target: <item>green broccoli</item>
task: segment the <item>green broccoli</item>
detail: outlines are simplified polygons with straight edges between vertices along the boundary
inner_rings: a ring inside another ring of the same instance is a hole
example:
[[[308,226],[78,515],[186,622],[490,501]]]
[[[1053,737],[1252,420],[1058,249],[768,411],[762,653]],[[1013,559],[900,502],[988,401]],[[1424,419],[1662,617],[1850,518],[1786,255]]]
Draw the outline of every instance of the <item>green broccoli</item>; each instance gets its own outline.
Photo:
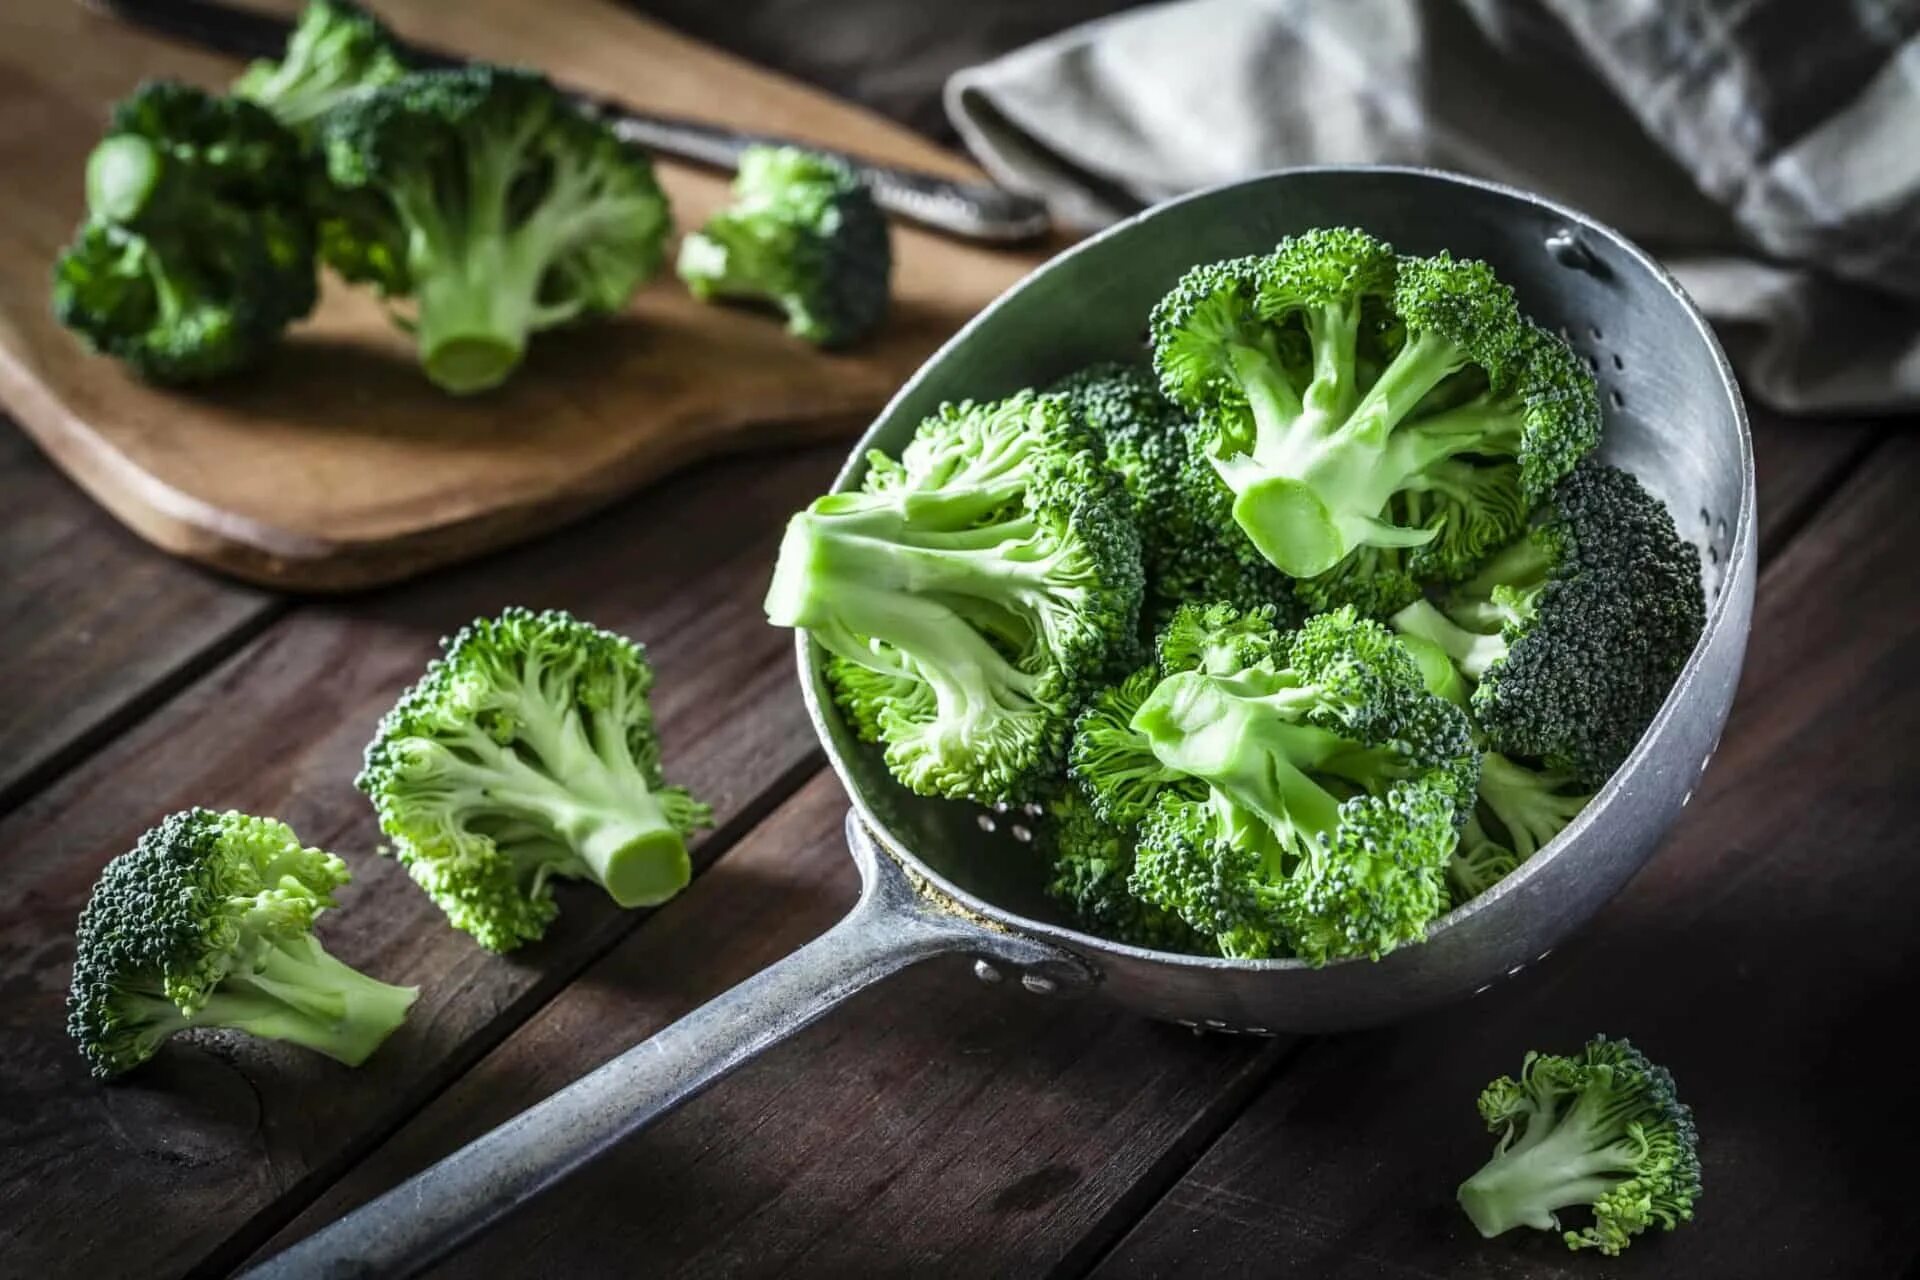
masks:
[[[1078,706],[1135,648],[1142,583],[1138,539],[1116,482],[1101,466],[1088,433],[1058,398],[1023,393],[1001,402],[951,405],[924,422],[897,461],[875,453],[861,491],[825,495],[791,519],[766,599],[767,618],[776,625],[807,629],[839,662],[828,665],[837,700],[849,722],[880,738],[893,776],[915,793],[995,802],[1048,794],[1058,776],[1067,729]],[[847,678],[855,666],[878,677]]]
[[[319,135],[331,188],[321,225],[322,254],[346,279],[371,282],[385,295],[413,299],[412,328],[428,378],[456,395],[482,391],[500,384],[521,361],[530,334],[579,318],[619,311],[659,266],[669,226],[668,206],[645,153],[572,105],[544,78],[534,73],[480,64],[459,70],[419,72],[343,100],[322,118]]]
[[[1528,765],[1537,763],[1564,785],[1595,791],[1626,758],[1661,705],[1703,630],[1705,605],[1696,549],[1680,538],[1668,511],[1627,472],[1588,462],[1561,482],[1529,533],[1496,554],[1478,574],[1434,603],[1419,600],[1393,616],[1394,627],[1443,649],[1471,685],[1470,714],[1489,748]]]
[[[560,612],[508,608],[496,619],[478,619],[462,629],[380,724],[355,785],[370,798],[399,860],[454,924],[490,949],[504,952],[541,937],[558,910],[550,884],[555,877],[593,880],[621,907],[652,906],[673,897],[691,878],[685,836],[711,821],[710,808],[662,780],[658,737],[648,697],[654,674],[640,645]]]
[[[109,861],[79,918],[67,1027],[96,1076],[108,1079],[144,1062],[172,1035],[188,1028],[230,1028],[302,1045],[356,1067],[402,1023],[417,991],[373,980],[331,956],[311,933],[317,915],[336,904],[331,893],[350,879],[342,859],[317,848],[302,847],[292,830],[277,820],[197,808],[173,814],[141,836],[134,849]]]
[[[1148,949],[1189,954],[1218,954],[1211,943],[1175,916],[1134,896],[1127,885],[1134,863],[1134,842],[1131,833],[1100,819],[1085,796],[1069,787],[1049,805],[1039,839],[1051,860],[1047,891],[1078,926],[1105,938]]]
[[[1423,581],[1456,579],[1521,528],[1528,510],[1598,439],[1600,416],[1591,375],[1563,344],[1521,318],[1510,292],[1483,263],[1437,257],[1396,259],[1390,247],[1358,230],[1334,228],[1290,237],[1271,254],[1210,264],[1191,270],[1155,308],[1150,325],[1156,368],[1167,396],[1194,415],[1207,459],[1232,495],[1231,514],[1252,542],[1276,567],[1299,579],[1321,579],[1305,595],[1315,609],[1346,602],[1379,614],[1406,602]]]
[[[888,310],[891,249],[886,221],[856,171],[840,158],[793,147],[755,146],[742,151],[733,188],[734,203],[682,241],[677,272],[695,297],[765,300],[785,313],[790,333],[824,348],[840,348],[856,343],[879,327]]]
[[[308,0],[280,61],[255,60],[234,83],[231,93],[270,110],[282,123],[297,131],[305,131],[323,114],[352,93],[396,81],[407,72],[390,34],[383,24],[352,0]]]
[[[1677,1100],[1672,1076],[1626,1042],[1601,1036],[1574,1057],[1527,1053],[1519,1080],[1502,1076],[1481,1093],[1478,1108],[1490,1131],[1500,1136],[1491,1161],[1459,1187],[1458,1200],[1483,1237],[1491,1238],[1519,1226],[1559,1231],[1558,1212],[1571,1208],[1591,1208],[1594,1225],[1562,1235],[1569,1249],[1594,1248],[1607,1255],[1618,1255],[1651,1225],[1670,1230],[1691,1219],[1702,1188],[1697,1135],[1690,1109]]]
[[[60,322],[76,331],[93,350],[121,359],[137,375],[157,383],[184,384],[213,378],[252,365],[291,322],[308,314],[316,301],[314,225],[305,203],[305,167],[298,139],[254,103],[216,98],[186,84],[152,81],[117,106],[107,134],[86,165],[88,218],[54,268],[53,309]]]
[[[1154,623],[1164,623],[1185,601],[1222,601],[1247,610],[1285,607],[1293,621],[1293,583],[1263,556],[1231,519],[1231,496],[1214,472],[1198,435],[1189,429],[1184,414],[1162,395],[1150,371],[1137,366],[1112,363],[1092,366],[1056,383],[1050,390],[1065,397],[1102,443],[1108,466],[1121,478],[1140,535],[1147,582],[1146,612]]]
[[[1132,725],[1135,715],[1160,682],[1160,671],[1150,664],[1095,694],[1075,719],[1069,750],[1068,775],[1079,787],[1092,813],[1100,822],[1130,832],[1138,826],[1166,789],[1174,788],[1199,798],[1205,791],[1184,774],[1161,763],[1144,734]]]
[[[1132,722],[1164,765],[1208,786],[1205,800],[1163,791],[1142,824],[1131,887],[1135,895],[1180,917],[1233,958],[1260,958],[1291,954],[1318,964],[1345,957],[1378,955],[1418,938],[1447,904],[1445,870],[1465,801],[1473,792],[1477,759],[1462,712],[1427,691],[1412,660],[1389,632],[1347,609],[1310,618],[1275,654],[1236,671],[1193,669],[1168,675],[1141,705]],[[1216,654],[1256,651],[1242,635],[1207,646],[1182,646]]]

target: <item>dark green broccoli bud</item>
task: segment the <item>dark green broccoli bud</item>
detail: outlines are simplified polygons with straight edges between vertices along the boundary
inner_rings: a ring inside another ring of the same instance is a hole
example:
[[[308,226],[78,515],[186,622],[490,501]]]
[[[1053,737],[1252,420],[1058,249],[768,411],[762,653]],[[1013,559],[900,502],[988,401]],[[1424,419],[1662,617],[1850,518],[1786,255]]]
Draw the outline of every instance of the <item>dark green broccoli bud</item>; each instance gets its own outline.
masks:
[[[646,153],[567,101],[545,78],[530,72],[477,64],[460,70],[420,72],[344,99],[321,118],[319,138],[333,192],[322,215],[322,254],[346,278],[373,283],[387,297],[410,297],[422,363],[433,382],[459,395],[500,384],[521,361],[530,334],[578,319],[617,312],[659,267],[669,226],[668,207]]]
[[[1395,616],[1395,628],[1438,645],[1474,685],[1470,711],[1490,748],[1523,761],[1538,762],[1588,792],[1598,788],[1628,755],[1659,708],[1702,632],[1706,609],[1696,550],[1680,538],[1668,511],[1629,474],[1591,461],[1579,467],[1558,487],[1530,533],[1497,554],[1482,571],[1434,604],[1421,600]]]
[[[1209,941],[1171,913],[1137,899],[1127,887],[1134,861],[1133,838],[1120,828],[1101,820],[1083,795],[1069,789],[1050,805],[1040,838],[1052,862],[1046,891],[1079,927],[1105,938],[1144,948],[1187,954],[1218,954]]]
[[[1428,923],[1447,906],[1445,870],[1478,767],[1464,714],[1426,690],[1410,656],[1385,629],[1346,610],[1311,618],[1288,642],[1283,663],[1268,659],[1234,672],[1189,670],[1167,676],[1132,719],[1163,764],[1209,787],[1204,801],[1164,792],[1142,824],[1131,887],[1136,896],[1170,911],[1216,941],[1223,954],[1250,959],[1292,953],[1317,964],[1349,956],[1376,956],[1424,936]]]
[[[790,333],[823,348],[842,348],[858,342],[880,326],[888,310],[892,258],[886,221],[855,169],[837,157],[793,147],[754,146],[742,151],[733,188],[734,202],[682,241],[677,270],[694,297],[765,301],[785,312]]]
[[[391,35],[382,23],[352,0],[308,0],[280,61],[255,60],[233,84],[233,95],[259,104],[290,128],[304,130],[349,94],[395,81],[406,73]]]
[[[189,1028],[228,1028],[303,1045],[351,1066],[360,1065],[400,1024],[418,992],[373,980],[332,957],[311,934],[316,916],[335,905],[332,892],[350,879],[343,861],[322,849],[303,847],[286,824],[271,819],[194,809],[173,814],[141,836],[134,849],[109,861],[95,886],[78,924],[68,1028],[97,1077],[109,1078],[148,1060],[171,1035]]]
[[[622,907],[653,906],[674,896],[691,878],[685,836],[712,821],[709,807],[663,780],[658,736],[648,697],[654,674],[639,644],[560,612],[508,608],[496,619],[477,619],[444,643],[446,652],[382,719],[355,785],[371,799],[395,855],[454,925],[500,953],[541,937],[557,912],[551,885],[555,877],[592,880]]]
[[[1057,780],[1072,714],[1135,648],[1142,583],[1138,538],[1116,481],[1102,468],[1087,431],[1058,398],[1024,393],[998,403],[949,405],[923,423],[898,460],[873,454],[863,491],[822,496],[790,521],[766,600],[767,617],[776,625],[804,628],[842,662],[829,671],[850,722],[883,741],[894,776],[915,793],[997,802],[1045,794]],[[883,678],[848,680],[844,663],[862,667]]]
[[[1101,822],[1130,831],[1139,824],[1163,791],[1173,788],[1185,794],[1204,795],[1204,788],[1196,788],[1192,780],[1161,763],[1144,734],[1132,726],[1133,717],[1159,682],[1160,674],[1152,665],[1141,667],[1120,683],[1095,693],[1076,719],[1069,751],[1068,772]]]
[[[1346,602],[1380,613],[1406,601],[1419,581],[1455,577],[1521,528],[1528,506],[1598,440],[1599,412],[1591,378],[1564,345],[1528,324],[1486,264],[1447,257],[1395,259],[1390,247],[1356,230],[1321,230],[1289,238],[1271,255],[1196,267],[1156,306],[1151,325],[1156,365],[1167,396],[1193,413],[1210,463],[1232,493],[1232,517],[1267,559],[1293,577],[1317,580],[1306,598],[1316,608]],[[1384,553],[1357,564],[1348,562],[1363,547]]]
[[[207,380],[252,365],[291,322],[309,314],[316,300],[314,227],[305,203],[306,172],[298,140],[265,111],[250,103],[216,98],[185,84],[150,82],[118,106],[106,136],[90,156],[87,168],[88,218],[54,268],[53,312],[94,350],[121,360],[137,375],[158,383],[181,384]]]
[[[1520,1226],[1560,1231],[1559,1212],[1590,1207],[1594,1220],[1590,1228],[1562,1233],[1569,1249],[1594,1248],[1607,1255],[1618,1255],[1650,1226],[1670,1230],[1691,1219],[1702,1188],[1697,1135],[1690,1109],[1677,1099],[1673,1077],[1626,1042],[1601,1036],[1572,1058],[1528,1052],[1519,1080],[1505,1076],[1489,1085],[1479,1098],[1479,1110],[1490,1131],[1500,1136],[1491,1160],[1459,1188],[1458,1199],[1479,1232],[1488,1239]]]

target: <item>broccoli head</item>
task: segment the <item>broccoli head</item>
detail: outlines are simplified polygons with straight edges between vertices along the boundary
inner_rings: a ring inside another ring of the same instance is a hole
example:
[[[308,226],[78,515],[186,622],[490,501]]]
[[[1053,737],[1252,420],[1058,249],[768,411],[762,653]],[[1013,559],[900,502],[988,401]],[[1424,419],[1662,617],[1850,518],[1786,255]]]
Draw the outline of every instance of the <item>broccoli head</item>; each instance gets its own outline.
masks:
[[[1109,468],[1120,477],[1140,533],[1147,582],[1146,613],[1154,623],[1164,623],[1181,604],[1194,600],[1225,602],[1244,609],[1287,607],[1291,621],[1293,584],[1255,548],[1231,518],[1231,493],[1223,486],[1183,413],[1162,395],[1150,371],[1137,366],[1113,363],[1091,366],[1057,383],[1051,390],[1066,397],[1101,442]]]
[[[1344,957],[1379,955],[1420,937],[1447,903],[1445,870],[1464,805],[1473,790],[1478,759],[1462,712],[1426,690],[1410,657],[1385,629],[1347,609],[1311,618],[1289,638],[1283,654],[1233,671],[1187,670],[1165,677],[1141,706],[1132,722],[1163,764],[1207,786],[1204,800],[1163,792],[1141,826],[1132,891],[1215,939],[1223,954],[1245,959],[1293,954],[1317,964]]]
[[[254,61],[233,84],[233,95],[259,104],[292,129],[305,130],[333,106],[352,93],[398,80],[406,71],[390,33],[380,21],[351,0],[308,0],[280,61]]]
[[[249,102],[217,98],[189,85],[152,81],[117,106],[107,134],[89,157],[86,173],[88,217],[54,269],[53,304],[56,317],[97,351],[121,359],[134,373],[157,383],[192,383],[232,372],[255,362],[291,322],[308,314],[316,301],[314,225],[305,203],[306,172],[299,141],[264,110]]]
[[[356,1067],[401,1024],[417,990],[374,981],[331,956],[311,933],[317,915],[335,905],[332,892],[350,879],[343,861],[328,852],[302,846],[288,826],[275,820],[198,808],[173,814],[141,836],[134,849],[109,861],[80,916],[69,1005],[69,1030],[96,1076],[110,1078],[145,1061],[172,1035],[188,1028],[229,1028],[297,1043]]]
[[[458,70],[419,72],[343,100],[321,118],[320,139],[331,189],[321,223],[322,254],[346,278],[375,284],[386,296],[411,298],[421,358],[430,380],[463,395],[497,386],[519,365],[530,334],[576,319],[619,311],[658,268],[669,227],[668,206],[645,153],[568,102],[545,78],[530,72],[479,64]]]
[[[1594,1221],[1589,1228],[1562,1234],[1569,1249],[1591,1248],[1616,1256],[1650,1226],[1670,1230],[1691,1218],[1702,1187],[1697,1136],[1690,1108],[1678,1101],[1672,1076],[1626,1042],[1601,1036],[1572,1057],[1528,1052],[1519,1080],[1505,1076],[1489,1085],[1479,1098],[1479,1110],[1490,1131],[1500,1136],[1491,1160],[1458,1189],[1459,1202],[1483,1237],[1491,1238],[1519,1226],[1559,1231],[1558,1213],[1569,1208],[1590,1208]]]
[[[557,913],[551,882],[556,877],[592,880],[621,907],[652,906],[673,897],[691,878],[685,836],[711,821],[709,807],[663,781],[658,737],[648,697],[654,674],[640,645],[563,613],[509,608],[497,618],[476,620],[445,643],[445,652],[381,721],[355,785],[370,798],[398,859],[453,923],[490,949],[503,952],[539,938]]]
[[[1320,580],[1306,597],[1313,608],[1348,602],[1375,613],[1405,602],[1422,581],[1455,578],[1522,527],[1528,507],[1597,441],[1600,419],[1592,378],[1564,344],[1525,321],[1508,290],[1484,263],[1437,257],[1397,259],[1389,246],[1355,229],[1327,229],[1290,237],[1269,255],[1213,263],[1191,270],[1156,307],[1150,325],[1156,367],[1166,394],[1193,415],[1206,455],[1231,496],[1231,515],[1266,559],[1294,578]]]
[[[678,272],[693,295],[701,299],[724,298],[765,301],[782,310],[794,335],[825,348],[841,348],[857,342],[879,327],[888,310],[891,250],[886,221],[856,171],[840,158],[794,147],[754,146],[742,151],[733,188],[734,202],[681,242]]]
[[[1078,926],[1100,936],[1147,949],[1192,954],[1218,954],[1211,943],[1176,916],[1135,896],[1127,886],[1134,862],[1134,841],[1130,832],[1100,819],[1085,796],[1069,788],[1049,805],[1040,840],[1052,862],[1046,890]]]
[[[827,671],[849,722],[879,738],[892,774],[914,793],[996,802],[1045,794],[1057,778],[1068,725],[1080,704],[1135,647],[1142,586],[1138,538],[1115,480],[1103,469],[1085,429],[1058,398],[1024,393],[998,403],[949,405],[923,423],[898,460],[872,454],[863,490],[822,496],[789,522],[765,604],[773,624],[805,629],[838,660]]]
[[[1630,474],[1591,461],[1575,469],[1556,489],[1531,530],[1495,555],[1481,571],[1437,602],[1417,601],[1393,617],[1396,629],[1440,647],[1473,686],[1470,713],[1491,749],[1525,762],[1536,762],[1578,788],[1595,791],[1628,755],[1663,701],[1703,630],[1705,605],[1696,549],[1680,538],[1670,514]]]

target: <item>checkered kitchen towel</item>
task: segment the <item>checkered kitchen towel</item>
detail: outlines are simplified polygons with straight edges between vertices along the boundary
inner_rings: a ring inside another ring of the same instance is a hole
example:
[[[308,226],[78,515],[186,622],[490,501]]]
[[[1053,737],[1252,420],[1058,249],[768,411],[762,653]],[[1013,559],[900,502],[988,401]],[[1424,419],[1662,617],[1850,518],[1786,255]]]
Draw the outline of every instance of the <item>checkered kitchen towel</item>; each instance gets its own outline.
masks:
[[[947,110],[971,148],[1002,183],[1043,196],[1063,222],[1094,227],[1163,197],[1263,170],[1309,162],[1419,163],[1480,174],[1582,207],[1659,252],[1721,328],[1751,390],[1780,409],[1804,412],[1911,411],[1920,405],[1920,0],[1184,0],[1099,20],[951,78]]]

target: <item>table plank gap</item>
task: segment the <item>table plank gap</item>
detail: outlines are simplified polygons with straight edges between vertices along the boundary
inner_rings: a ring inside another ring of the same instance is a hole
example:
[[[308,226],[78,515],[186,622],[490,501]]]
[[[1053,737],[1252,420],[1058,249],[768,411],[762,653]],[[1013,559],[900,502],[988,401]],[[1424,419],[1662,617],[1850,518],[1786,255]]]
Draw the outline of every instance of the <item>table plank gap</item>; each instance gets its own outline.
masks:
[[[1596,1031],[1629,1036],[1673,1069],[1701,1124],[1706,1188],[1698,1221],[1668,1238],[1643,1240],[1607,1269],[1612,1275],[1728,1277],[1897,1274],[1920,1238],[1911,1210],[1920,1188],[1908,1154],[1920,1136],[1920,1116],[1896,1107],[1863,1126],[1833,1083],[1882,1032],[1886,1013],[1920,994],[1920,947],[1909,925],[1920,882],[1898,798],[1911,791],[1911,743],[1920,732],[1920,699],[1904,676],[1920,649],[1920,578],[1910,550],[1920,536],[1920,438],[1895,433],[1879,444],[1764,574],[1746,676],[1718,761],[1667,846],[1616,901],[1552,960],[1474,1002],[1380,1031],[1317,1039],[1284,1065],[1242,1115],[1095,1272],[1102,1277],[1156,1275],[1585,1277],[1592,1267],[1543,1232],[1480,1242],[1452,1201],[1452,1191],[1492,1150],[1472,1111],[1476,1093],[1493,1077],[1516,1070],[1526,1049],[1570,1050]]]
[[[721,831],[694,847],[704,864],[819,763],[792,671],[790,638],[764,625],[759,600],[785,515],[827,484],[842,450],[827,447],[703,466],[561,536],[403,589],[301,606],[0,823],[0,868],[12,890],[0,913],[0,1088],[0,1144],[13,1158],[0,1178],[0,1255],[24,1273],[180,1274],[229,1260],[262,1237],[542,1005],[639,923],[589,886],[562,885],[562,916],[547,939],[509,958],[490,956],[449,926],[391,860],[368,856],[380,841],[368,807],[350,783],[375,721],[433,654],[435,637],[507,603],[561,607],[647,642],[658,674],[655,701],[669,775],[716,805]],[[306,839],[342,852],[357,876],[319,932],[332,952],[378,977],[423,985],[409,1022],[367,1066],[353,1072],[301,1050],[237,1036],[180,1037],[126,1082],[104,1087],[88,1080],[61,1027],[73,921],[101,864],[165,812],[194,803],[279,814]],[[136,1212],[156,1226],[135,1240],[91,1229],[108,1212]]]

